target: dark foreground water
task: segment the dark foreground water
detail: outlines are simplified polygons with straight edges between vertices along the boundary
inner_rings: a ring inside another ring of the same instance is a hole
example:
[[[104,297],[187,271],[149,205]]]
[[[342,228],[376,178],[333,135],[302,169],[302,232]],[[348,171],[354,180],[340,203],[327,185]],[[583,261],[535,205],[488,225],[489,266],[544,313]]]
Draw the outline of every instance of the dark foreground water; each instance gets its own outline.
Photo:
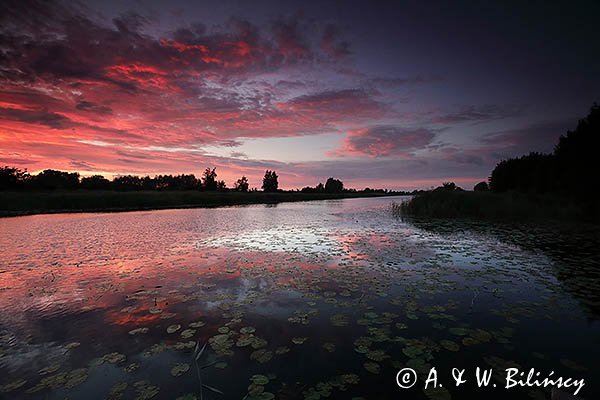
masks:
[[[597,230],[582,227],[493,225],[464,222],[404,221],[393,216],[389,205],[395,198],[368,198],[208,209],[152,211],[111,214],[66,214],[0,219],[0,399],[101,399],[351,399],[550,398],[549,388],[506,388],[506,368],[517,368],[526,375],[532,367],[539,377],[586,379],[578,396],[594,400],[600,393],[600,267],[600,240]],[[401,389],[396,382],[397,372],[408,367],[418,373],[418,382],[410,389]],[[495,370],[489,385],[479,388],[475,380],[476,367]],[[435,366],[438,388],[424,390],[425,379]],[[465,383],[456,388],[451,368],[465,369]],[[572,395],[576,387],[562,389]]]

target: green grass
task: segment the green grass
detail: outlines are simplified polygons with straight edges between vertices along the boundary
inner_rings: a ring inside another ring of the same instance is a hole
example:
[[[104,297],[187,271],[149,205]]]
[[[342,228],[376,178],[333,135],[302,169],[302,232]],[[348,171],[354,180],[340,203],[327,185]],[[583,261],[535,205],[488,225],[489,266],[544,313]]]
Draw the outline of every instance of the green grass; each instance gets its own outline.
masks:
[[[395,206],[395,211],[405,216],[440,218],[461,218],[491,219],[512,221],[548,219],[599,222],[598,206],[593,203],[579,204],[567,199],[556,196],[544,195],[528,195],[517,193],[467,192],[436,190],[417,195],[410,200]]]
[[[165,191],[134,191],[130,192],[77,190],[75,191],[44,191],[0,192],[0,216],[6,216],[63,212],[105,212],[173,208],[215,207],[220,206],[314,200],[381,196],[381,194],[369,193],[342,193],[338,194],[322,193],[279,192],[275,193],[253,192],[244,193],[236,192]]]

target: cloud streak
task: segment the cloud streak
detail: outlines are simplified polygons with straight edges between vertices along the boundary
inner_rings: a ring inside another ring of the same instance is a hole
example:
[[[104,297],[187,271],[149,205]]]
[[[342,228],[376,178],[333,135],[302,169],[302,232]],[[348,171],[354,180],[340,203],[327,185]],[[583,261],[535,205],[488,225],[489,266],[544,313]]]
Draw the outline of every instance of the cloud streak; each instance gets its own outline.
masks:
[[[367,128],[350,131],[345,138],[341,148],[331,154],[335,156],[359,156],[364,155],[372,157],[401,156],[407,157],[413,152],[417,150],[424,149],[435,138],[435,133],[431,130],[423,128],[405,128],[393,126],[377,126],[375,127]]]

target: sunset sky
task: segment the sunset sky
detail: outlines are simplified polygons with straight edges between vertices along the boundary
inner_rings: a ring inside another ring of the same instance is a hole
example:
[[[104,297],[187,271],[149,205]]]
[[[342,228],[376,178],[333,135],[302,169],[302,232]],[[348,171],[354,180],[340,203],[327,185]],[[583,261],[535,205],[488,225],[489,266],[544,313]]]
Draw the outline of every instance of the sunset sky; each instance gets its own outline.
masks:
[[[265,169],[277,170],[282,188],[311,187],[333,175],[350,187],[427,188],[451,180],[466,188],[486,178],[499,160],[531,151],[551,151],[559,135],[575,127],[577,120],[585,116],[593,102],[600,100],[599,2],[479,2],[269,1],[134,1],[60,2],[16,0],[0,2],[0,164],[21,167],[33,172],[49,168],[112,176],[193,173],[199,176],[205,167],[213,166],[229,186],[243,174],[249,177],[251,187],[259,187]]]

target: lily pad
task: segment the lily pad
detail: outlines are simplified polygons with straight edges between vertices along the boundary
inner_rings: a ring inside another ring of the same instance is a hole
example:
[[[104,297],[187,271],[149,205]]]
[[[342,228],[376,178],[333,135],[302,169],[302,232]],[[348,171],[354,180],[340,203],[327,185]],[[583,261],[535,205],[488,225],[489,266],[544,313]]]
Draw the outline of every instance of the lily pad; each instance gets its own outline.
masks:
[[[455,352],[459,351],[460,347],[457,343],[449,340],[441,340],[440,343],[441,346],[450,351]]]
[[[376,363],[372,362],[365,362],[363,365],[366,370],[371,373],[375,374],[379,374],[380,372],[380,365]]]
[[[139,370],[140,364],[138,363],[132,363],[128,365],[123,369],[128,373],[130,373],[136,371],[138,368]]]
[[[333,343],[328,342],[323,344],[323,348],[327,351],[331,353],[335,351],[336,347],[334,343]]]
[[[254,384],[263,386],[268,384],[270,380],[269,379],[268,377],[264,375],[256,374],[251,377],[251,380]]]
[[[135,400],[148,400],[156,396],[159,392],[158,386],[150,384],[148,381],[139,381],[134,383],[133,387],[134,386],[136,390],[136,395]]]
[[[306,337],[295,337],[291,339],[292,343],[293,343],[297,345],[301,345],[305,343],[308,338]]]
[[[0,393],[7,393],[12,391],[18,389],[23,386],[27,383],[27,380],[23,379],[18,379],[16,380],[8,383],[1,386],[0,387]]]
[[[193,337],[196,332],[196,330],[194,329],[185,329],[187,330],[183,330],[180,334],[181,337],[185,339],[189,339],[189,338]]]
[[[250,354],[250,358],[260,363],[265,363],[271,360],[273,356],[273,352],[263,349],[259,349]]]
[[[129,331],[128,333],[131,335],[143,334],[147,333],[149,329],[146,327],[142,327],[144,328],[137,328]]]
[[[171,370],[171,375],[175,377],[178,377],[189,371],[190,367],[190,365],[186,363],[177,363]]]
[[[247,326],[249,327],[244,327],[240,329],[240,333],[245,334],[251,334],[255,332],[257,330],[253,327]]]

